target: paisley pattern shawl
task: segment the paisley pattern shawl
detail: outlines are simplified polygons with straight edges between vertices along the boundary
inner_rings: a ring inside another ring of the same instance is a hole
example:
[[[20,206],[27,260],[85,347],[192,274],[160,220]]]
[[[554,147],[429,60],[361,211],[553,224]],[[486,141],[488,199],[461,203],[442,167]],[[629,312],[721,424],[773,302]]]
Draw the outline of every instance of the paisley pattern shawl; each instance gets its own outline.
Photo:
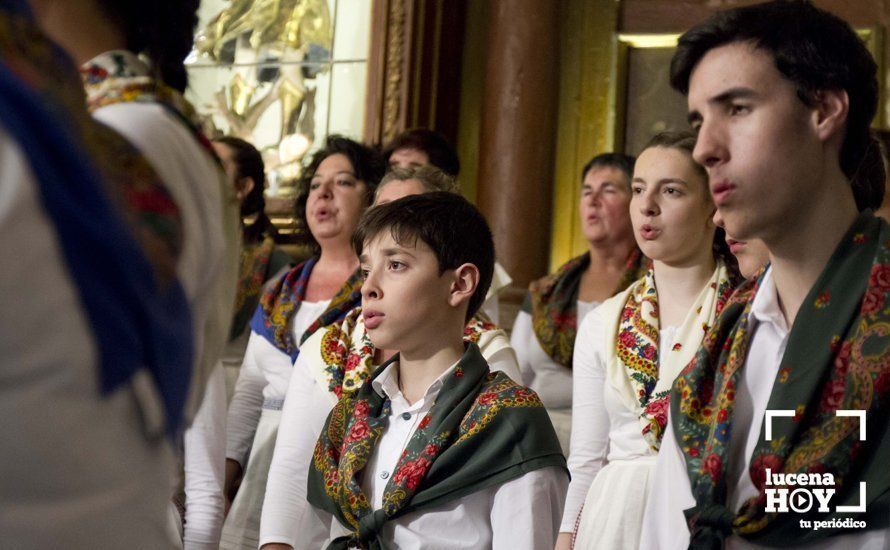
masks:
[[[314,257],[298,265],[284,275],[264,293],[250,323],[251,329],[265,338],[278,349],[287,354],[295,361],[299,354],[299,346],[317,330],[342,320],[348,312],[360,303],[362,278],[361,272],[358,268],[344,284],[331,301],[328,307],[306,330],[301,337],[299,343],[295,342],[292,332],[292,323],[298,309],[304,298],[309,278],[318,258]]]
[[[359,476],[372,455],[388,419],[391,403],[375,391],[369,379],[356,394],[345,396],[332,411],[315,448],[309,479],[308,500],[315,506],[331,513],[353,534],[334,540],[329,548],[344,549],[357,544],[364,548],[385,549],[380,533],[385,523],[406,513],[442,504],[497,484],[519,477],[527,472],[551,466],[566,468],[556,435],[540,400],[532,390],[519,386],[502,373],[491,373],[477,346],[468,343],[466,352],[441,390],[432,408],[421,421],[410,439],[384,492],[382,509],[374,510],[361,489]],[[386,367],[380,367],[373,376],[378,376]]]
[[[696,299],[683,322],[677,329],[675,342],[670,350],[659,351],[659,312],[654,270],[650,269],[643,278],[632,285],[622,297],[626,296],[618,321],[617,336],[608,362],[610,366],[608,378],[626,399],[628,406],[638,411],[642,434],[654,451],[659,449],[667,421],[670,391],[674,379],[693,357],[703,338],[722,310],[734,289],[735,283],[725,265],[720,261],[711,277]]]
[[[674,434],[685,457],[696,506],[686,512],[692,533],[692,548],[717,548],[728,535],[735,534],[755,542],[770,545],[803,544],[837,534],[840,529],[799,529],[798,513],[765,513],[765,468],[777,473],[832,473],[838,490],[830,504],[831,512],[806,516],[818,520],[845,517],[834,510],[837,505],[859,505],[859,481],[867,482],[867,513],[854,515],[871,529],[887,528],[890,505],[890,476],[886,465],[890,460],[890,436],[886,420],[890,410],[890,231],[887,224],[867,212],[860,215],[837,248],[797,314],[766,409],[797,411],[793,419],[774,421],[772,442],[761,437],[754,451],[748,473],[761,494],[742,505],[737,513],[726,508],[727,489],[726,466],[734,412],[734,401],[751,338],[751,306],[761,280],[747,282],[733,296],[687,369],[675,381],[671,402]],[[849,409],[866,410],[866,442],[859,442],[859,418],[836,416],[835,411]]]
[[[532,315],[533,330],[543,350],[556,362],[569,368],[572,367],[573,348],[578,326],[577,311],[577,302],[581,277],[591,262],[589,253],[585,253],[566,262],[554,273],[531,283],[529,293],[523,306],[523,310]],[[636,247],[628,257],[625,271],[615,291],[616,295],[646,273],[648,261]]]
[[[354,394],[370,376],[374,369],[374,357],[376,350],[365,328],[360,306],[347,313],[342,323],[330,325],[312,335],[302,347],[313,356],[308,363],[312,375],[322,387],[326,387],[333,402],[337,401],[345,394]],[[500,329],[488,320],[481,311],[472,318],[464,330],[464,341],[479,345],[495,332],[502,333]]]
[[[0,58],[9,117],[3,123],[28,155],[40,155],[30,161],[41,187],[41,199],[57,230],[68,267],[76,284],[99,346],[101,391],[108,394],[129,381],[138,370],[147,369],[152,375],[164,404],[167,430],[177,431],[187,395],[192,364],[191,319],[185,296],[176,278],[176,264],[181,247],[182,232],[178,209],[162,183],[143,157],[124,139],[89,116],[77,72],[70,59],[37,29],[25,4],[7,1],[0,3]],[[23,134],[15,134],[23,117],[27,117]]]
[[[80,70],[82,81],[87,93],[88,107],[90,112],[106,106],[121,103],[154,103],[162,106],[184,125],[193,135],[201,146],[215,159],[219,161],[211,143],[202,130],[201,120],[193,106],[176,90],[168,86],[152,75],[150,68],[132,52],[125,50],[113,50],[99,55],[83,65]]]
[[[283,252],[277,249],[274,240],[271,236],[266,236],[263,241],[252,244],[245,243],[242,247],[240,257],[240,264],[235,303],[235,313],[230,333],[229,340],[233,340],[242,334],[246,328],[258,304],[265,283],[287,265],[293,265],[292,260]]]

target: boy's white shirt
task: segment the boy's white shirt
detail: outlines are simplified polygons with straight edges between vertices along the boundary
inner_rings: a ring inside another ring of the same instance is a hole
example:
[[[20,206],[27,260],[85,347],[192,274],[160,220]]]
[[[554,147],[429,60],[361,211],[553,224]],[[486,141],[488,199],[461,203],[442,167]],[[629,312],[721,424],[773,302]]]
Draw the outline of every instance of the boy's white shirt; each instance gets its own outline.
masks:
[[[790,331],[781,310],[771,268],[768,268],[752,304],[752,335],[742,375],[737,393],[727,470],[729,484],[728,507],[734,512],[748,499],[759,494],[749,475],[750,459],[759,438],[767,404],[786,348]],[[669,421],[656,463],[656,471],[644,518],[640,547],[655,550],[679,550],[688,548],[690,536],[683,511],[695,505],[686,468],[685,458],[678,446]],[[888,542],[888,529],[883,529],[832,537],[821,542],[799,547],[808,550],[841,549],[881,550]],[[766,547],[750,543],[740,537],[732,536],[726,540],[726,549],[757,549]]]

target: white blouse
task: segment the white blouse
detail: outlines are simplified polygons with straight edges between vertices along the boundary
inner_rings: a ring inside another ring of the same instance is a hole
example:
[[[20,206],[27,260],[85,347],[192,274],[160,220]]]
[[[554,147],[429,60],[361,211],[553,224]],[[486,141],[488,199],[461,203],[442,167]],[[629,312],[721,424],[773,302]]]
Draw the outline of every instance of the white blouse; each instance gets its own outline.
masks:
[[[548,409],[570,409],[572,405],[572,370],[554,361],[542,348],[533,330],[532,317],[528,312],[520,311],[514,323],[511,335],[511,344],[516,352],[522,374],[522,384],[534,390]],[[598,306],[599,302],[587,302],[577,301],[577,308],[579,323]]]
[[[571,435],[571,451],[567,460],[572,477],[567,496],[565,510],[560,528],[560,532],[573,532],[578,517],[590,487],[605,463],[620,460],[631,460],[655,455],[641,433],[642,427],[636,411],[629,409],[615,388],[606,381],[608,346],[615,343],[605,341],[606,322],[599,311],[594,311],[581,322],[577,335],[573,358],[574,384],[572,409],[574,418]],[[666,327],[660,331],[659,357],[662,349],[672,349],[675,332],[675,327]]]
[[[279,401],[285,399],[291,376],[294,370],[294,364],[289,355],[281,351],[262,336],[251,331],[244,359],[229,407],[227,429],[226,457],[240,463],[243,467],[246,463],[261,413],[264,401]],[[293,335],[297,343],[305,330],[327,309],[330,300],[318,302],[302,302],[294,317],[293,324]]]

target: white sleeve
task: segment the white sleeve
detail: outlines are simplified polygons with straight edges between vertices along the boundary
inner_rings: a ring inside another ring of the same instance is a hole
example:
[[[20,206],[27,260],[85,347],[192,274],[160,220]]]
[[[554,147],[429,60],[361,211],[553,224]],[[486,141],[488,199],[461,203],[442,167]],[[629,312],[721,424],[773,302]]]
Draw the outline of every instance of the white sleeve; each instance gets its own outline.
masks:
[[[529,472],[516,479],[504,483],[498,487],[493,494],[491,508],[492,550],[520,550],[551,549],[555,544],[568,482],[567,476],[561,468],[549,467]]]
[[[568,464],[571,476],[560,532],[573,532],[575,524],[593,480],[602,467],[608,451],[609,417],[604,403],[605,363],[604,320],[597,310],[585,316],[578,330],[573,355],[573,395],[571,440]]]
[[[530,349],[531,339],[536,338],[532,329],[532,318],[530,314],[523,311],[519,311],[514,322],[511,335],[511,346],[515,350],[521,374],[521,384],[527,387],[531,387],[534,383],[535,373],[530,360]]]
[[[260,546],[272,543],[288,544],[297,549],[319,549],[330,533],[330,525],[320,520],[317,513],[307,500],[308,475],[315,445],[332,407],[327,395],[327,389],[319,386],[309,372],[305,363],[310,352],[305,350],[298,356],[288,387],[269,473],[260,526]]]
[[[484,312],[495,325],[499,324],[499,299],[497,293],[495,293],[487,297],[481,307]]]
[[[184,436],[184,452],[186,505],[183,544],[185,550],[211,550],[218,547],[222,528],[224,508],[223,490],[225,470],[225,442],[226,398],[224,370],[220,362],[211,373],[206,389],[206,394],[193,423]]]
[[[255,332],[251,332],[240,371],[229,407],[227,419],[226,452],[226,458],[236,460],[243,468],[245,466],[262,410],[263,392],[267,382],[258,365],[263,356],[262,349],[265,342],[264,338]]]
[[[646,505],[642,526],[640,548],[650,548],[656,550],[681,550],[688,547],[690,535],[686,521],[684,511],[695,505],[686,468],[685,459],[674,437],[671,420],[669,418],[656,460],[654,477]]]

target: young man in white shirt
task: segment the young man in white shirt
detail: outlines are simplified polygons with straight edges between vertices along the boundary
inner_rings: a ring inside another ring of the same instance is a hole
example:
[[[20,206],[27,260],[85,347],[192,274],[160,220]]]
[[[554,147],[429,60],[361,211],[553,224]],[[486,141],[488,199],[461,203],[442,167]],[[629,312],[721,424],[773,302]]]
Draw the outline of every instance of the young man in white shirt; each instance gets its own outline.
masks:
[[[363,286],[363,317],[374,347],[399,350],[399,354],[378,369],[355,395],[342,399],[331,413],[317,444],[309,477],[308,499],[315,507],[334,516],[328,548],[391,547],[410,549],[508,548],[514,550],[551,547],[556,539],[568,477],[556,434],[537,395],[500,372],[491,373],[477,346],[463,341],[465,323],[480,308],[493,275],[494,248],[490,230],[479,212],[462,197],[451,193],[437,192],[407,197],[370,210],[353,237],[366,279]]]
[[[880,205],[879,182],[856,177],[870,142],[868,128],[877,105],[876,65],[862,42],[844,21],[805,2],[772,2],[721,12],[682,36],[671,67],[671,84],[688,97],[689,121],[699,134],[694,158],[709,171],[711,192],[728,233],[741,240],[760,238],[769,248],[771,265],[758,280],[745,283],[729,302],[695,358],[675,382],[671,399],[670,429],[658,457],[654,484],[645,515],[642,549],[784,547],[807,544],[807,548],[882,548],[887,544],[890,436],[886,419],[890,402],[890,340],[886,329],[890,316],[890,258],[888,225],[861,209]],[[784,474],[825,474],[790,477]],[[862,511],[848,513],[843,506]]]

